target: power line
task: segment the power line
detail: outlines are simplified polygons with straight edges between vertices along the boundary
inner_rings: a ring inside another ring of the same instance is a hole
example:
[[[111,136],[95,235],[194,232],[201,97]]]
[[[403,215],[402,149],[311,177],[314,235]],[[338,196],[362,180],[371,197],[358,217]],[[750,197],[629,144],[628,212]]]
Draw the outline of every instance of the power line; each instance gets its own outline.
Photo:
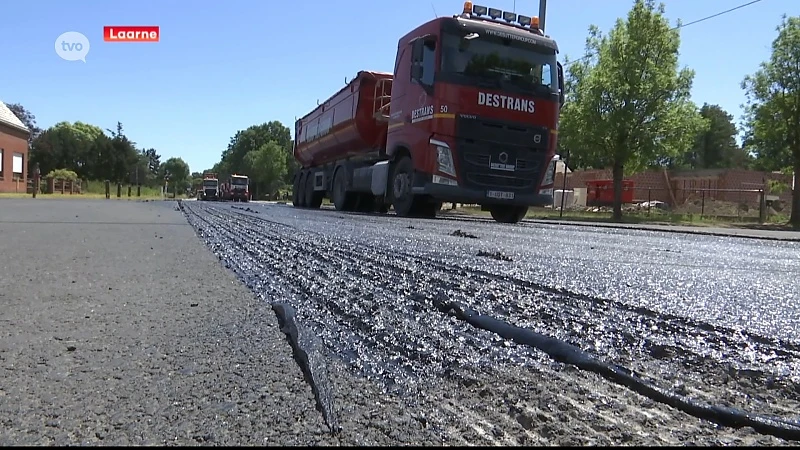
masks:
[[[746,7],[760,2],[764,0],[754,0],[717,13],[674,27],[670,31],[679,29],[711,19],[717,17],[721,16],[745,7]],[[595,56],[595,53],[590,55],[586,55],[573,61],[570,62],[565,66],[568,67],[578,62]]]

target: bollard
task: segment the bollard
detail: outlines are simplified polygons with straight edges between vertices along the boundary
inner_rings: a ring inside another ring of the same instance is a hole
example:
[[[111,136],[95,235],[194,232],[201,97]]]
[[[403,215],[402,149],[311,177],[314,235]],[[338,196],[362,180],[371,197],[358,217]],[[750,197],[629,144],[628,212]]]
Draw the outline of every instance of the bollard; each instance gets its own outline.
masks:
[[[105,180],[104,184],[105,186],[105,195],[106,199],[109,199],[110,197],[110,182],[109,180]]]
[[[139,185],[141,184],[137,185],[137,197],[141,197],[141,185]]]
[[[128,197],[130,198],[132,195],[132,186],[130,185],[128,185],[127,194]]]
[[[121,193],[122,187],[121,183],[118,183],[117,186],[117,198],[121,198]]]
[[[702,218],[704,217],[705,203],[705,190],[703,190],[701,194],[701,212],[700,217]]]
[[[764,224],[766,221],[766,193],[764,189],[759,190],[759,224]]]

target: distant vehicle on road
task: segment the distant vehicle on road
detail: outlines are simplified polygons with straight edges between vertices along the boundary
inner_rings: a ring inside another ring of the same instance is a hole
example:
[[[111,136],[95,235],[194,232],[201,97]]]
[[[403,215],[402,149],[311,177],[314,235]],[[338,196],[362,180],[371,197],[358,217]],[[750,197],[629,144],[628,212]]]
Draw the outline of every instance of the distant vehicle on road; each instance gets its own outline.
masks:
[[[294,157],[302,167],[294,176],[293,206],[319,209],[324,197],[331,198],[338,211],[387,212],[391,205],[399,216],[434,217],[443,202],[479,204],[498,222],[515,223],[524,218],[530,206],[552,205],[558,119],[563,100],[563,68],[557,61],[558,45],[539,28],[539,19],[464,2],[463,14],[437,18],[417,27],[399,40],[394,73],[361,71],[345,87],[295,123]]]
[[[242,202],[248,202],[251,198],[251,194],[249,190],[249,178],[245,175],[234,174],[229,177],[227,182],[223,184],[221,189],[222,193],[221,196],[223,200]]]
[[[216,173],[207,172],[203,176],[202,186],[198,194],[198,200],[209,201],[215,201],[219,200],[219,181]]]

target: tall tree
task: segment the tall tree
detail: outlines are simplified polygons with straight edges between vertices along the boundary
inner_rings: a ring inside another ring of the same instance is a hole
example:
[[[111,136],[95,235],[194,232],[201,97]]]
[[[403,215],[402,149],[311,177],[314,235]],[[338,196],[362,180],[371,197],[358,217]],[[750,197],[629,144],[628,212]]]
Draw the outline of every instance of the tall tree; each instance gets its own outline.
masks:
[[[78,121],[73,123],[65,122],[60,122],[45,130],[36,137],[32,144],[30,159],[31,163],[40,165],[41,173],[45,174],[57,169],[66,169],[74,171],[82,178],[93,178],[93,173],[97,164],[96,152],[92,150],[93,144],[99,135],[103,135],[103,131],[98,127]]]
[[[256,152],[268,143],[273,142],[281,150],[275,157],[283,160],[283,164],[276,166],[284,169],[278,178],[285,183],[287,179],[286,173],[292,145],[290,130],[279,121],[273,121],[251,126],[244,130],[240,130],[232,137],[227,149],[222,154],[220,162],[216,164],[212,170],[222,178],[233,173],[239,173],[247,175],[256,183],[254,187],[255,192],[274,189],[265,182],[268,177],[257,174],[258,166],[252,166],[253,157],[246,161],[247,155],[251,152]]]
[[[614,181],[614,220],[621,220],[622,184],[624,174],[640,170],[647,166],[661,164],[665,158],[677,156],[691,148],[695,137],[706,125],[689,96],[694,74],[690,69],[678,69],[678,56],[680,37],[678,30],[670,27],[662,4],[656,5],[653,0],[636,0],[626,20],[619,19],[607,37],[603,36],[596,26],[592,26],[586,45],[587,58],[573,63],[568,69],[571,79],[568,101],[563,110],[559,133],[564,145],[584,164],[596,167],[611,167]]]
[[[169,175],[169,180],[170,184],[176,186],[179,191],[185,190],[190,182],[190,170],[188,164],[181,158],[177,157],[173,157],[166,160],[161,166],[160,171],[163,176]]]
[[[291,135],[290,130],[278,121],[273,121],[251,126],[244,130],[240,130],[232,137],[227,149],[222,154],[221,161],[226,163],[230,171],[235,172],[244,172],[244,161],[245,155],[251,151],[256,150],[265,144],[271,141],[275,142],[280,148],[286,149],[290,148],[291,142]]]
[[[29,141],[29,147],[32,145],[33,141],[42,131],[37,125],[35,116],[20,104],[15,103],[6,105],[25,126],[29,129],[30,133],[28,141]]]
[[[257,149],[250,152],[245,156],[245,162],[252,173],[251,178],[265,188],[270,193],[285,183],[286,166],[285,151],[278,143],[271,141],[263,145]]]
[[[148,149],[143,149],[142,153],[146,158],[148,162],[148,167],[149,171],[153,174],[157,174],[161,163],[161,157],[153,147]]]
[[[769,60],[762,63],[759,70],[754,74],[746,77],[742,84],[747,93],[748,102],[746,112],[747,142],[752,148],[762,166],[774,170],[787,169],[792,170],[796,179],[800,174],[800,17],[785,17],[777,28],[778,35],[772,43],[772,52]],[[796,183],[793,191],[790,223],[796,227],[800,227],[800,189]]]
[[[139,154],[136,148],[136,144],[125,135],[122,124],[118,121],[116,130],[106,130],[111,134],[112,138],[111,143],[113,151],[105,154],[103,159],[98,161],[96,169],[104,174],[105,178],[117,183],[128,182],[132,172],[139,161]]]
[[[731,115],[718,105],[710,105],[706,103],[700,109],[700,115],[708,122],[708,127],[698,134],[693,146],[682,158],[683,165],[695,169],[729,168],[746,166],[749,158],[745,151],[737,145],[736,138],[738,131]]]

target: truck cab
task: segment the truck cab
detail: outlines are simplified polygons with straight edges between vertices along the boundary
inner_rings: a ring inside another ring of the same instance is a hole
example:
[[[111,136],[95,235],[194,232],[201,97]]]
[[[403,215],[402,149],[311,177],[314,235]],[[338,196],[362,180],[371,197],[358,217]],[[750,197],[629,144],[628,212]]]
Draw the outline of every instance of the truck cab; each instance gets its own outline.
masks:
[[[499,222],[519,222],[531,206],[552,205],[558,120],[563,99],[563,70],[557,59],[557,43],[538,29],[538,19],[473,4],[467,0],[461,15],[438,18],[420,26],[399,40],[393,79],[379,81],[376,90],[391,94],[375,97],[385,99],[376,109],[388,123],[386,152],[393,165],[388,175],[387,193],[398,215],[433,215],[443,201],[481,205]]]
[[[247,202],[250,200],[249,181],[249,176],[234,174],[230,176],[229,185],[227,186],[228,192],[228,200],[243,202]]]
[[[218,200],[219,194],[219,180],[215,174],[205,174],[202,181],[202,185],[198,197],[199,200],[209,200],[214,201]]]

